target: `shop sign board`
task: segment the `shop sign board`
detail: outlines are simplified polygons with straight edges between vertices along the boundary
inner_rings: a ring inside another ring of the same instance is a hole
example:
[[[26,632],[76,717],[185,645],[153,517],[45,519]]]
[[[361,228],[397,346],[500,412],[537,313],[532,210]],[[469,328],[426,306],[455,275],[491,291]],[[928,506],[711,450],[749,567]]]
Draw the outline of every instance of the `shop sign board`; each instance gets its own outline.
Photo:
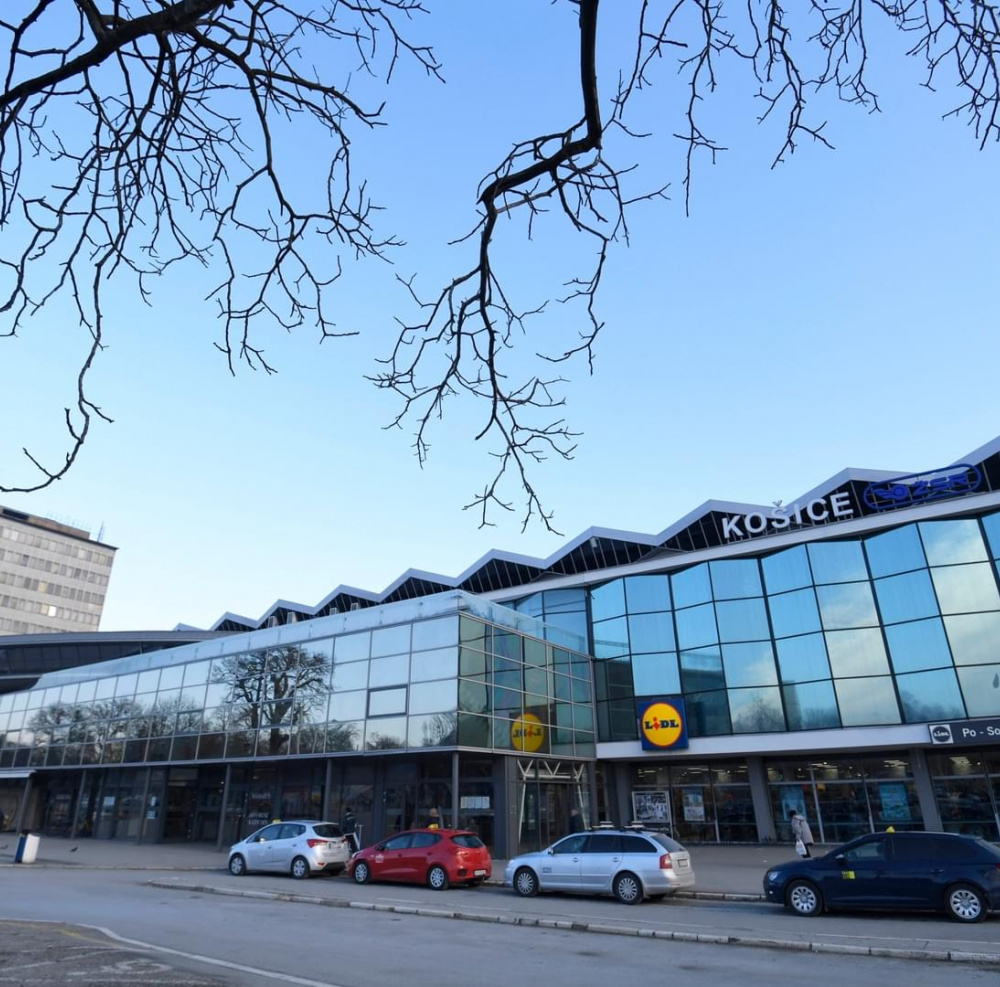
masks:
[[[643,749],[648,750],[683,749],[688,747],[688,741],[684,700],[678,697],[671,697],[638,701],[638,726]]]
[[[978,489],[982,482],[982,472],[976,465],[958,464],[953,466],[869,484],[865,490],[862,499],[867,507],[878,512],[909,506],[913,506],[940,499],[972,492]]]
[[[993,718],[944,723],[929,724],[930,741],[935,745],[983,745],[1000,743],[1000,718]]]

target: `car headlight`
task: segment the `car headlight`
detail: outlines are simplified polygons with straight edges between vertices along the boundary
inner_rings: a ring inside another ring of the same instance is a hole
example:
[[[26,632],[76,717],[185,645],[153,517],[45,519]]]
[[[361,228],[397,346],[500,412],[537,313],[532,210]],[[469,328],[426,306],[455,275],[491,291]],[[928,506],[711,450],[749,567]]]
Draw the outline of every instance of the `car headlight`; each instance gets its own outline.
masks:
[[[774,884],[779,882],[780,878],[780,871],[775,870],[771,870],[766,873],[766,879],[768,883]]]

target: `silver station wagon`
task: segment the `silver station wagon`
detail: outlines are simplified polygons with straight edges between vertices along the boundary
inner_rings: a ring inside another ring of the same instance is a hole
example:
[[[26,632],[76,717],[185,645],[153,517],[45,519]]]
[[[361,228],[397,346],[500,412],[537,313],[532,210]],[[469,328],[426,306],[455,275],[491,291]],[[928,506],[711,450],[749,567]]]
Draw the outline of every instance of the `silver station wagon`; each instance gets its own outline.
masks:
[[[241,876],[251,871],[265,871],[285,873],[299,879],[322,873],[338,874],[344,871],[353,851],[338,824],[306,820],[292,820],[273,823],[258,830],[230,848],[228,867],[233,876]]]
[[[521,896],[530,897],[541,891],[557,891],[596,894],[612,894],[623,904],[637,904],[646,899],[657,900],[696,883],[690,857],[682,845],[664,834],[634,826],[619,829],[607,826],[599,826],[589,831],[568,836],[539,852],[525,854],[511,859],[505,869],[505,884]]]

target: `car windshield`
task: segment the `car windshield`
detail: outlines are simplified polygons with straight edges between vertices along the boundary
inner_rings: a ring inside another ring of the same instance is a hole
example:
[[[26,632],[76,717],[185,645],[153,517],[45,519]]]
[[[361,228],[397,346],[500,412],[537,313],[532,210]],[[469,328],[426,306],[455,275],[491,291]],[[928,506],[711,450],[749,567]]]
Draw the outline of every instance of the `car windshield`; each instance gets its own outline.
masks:
[[[343,834],[339,825],[327,823],[318,824],[313,827],[315,833],[318,837],[325,838],[334,838],[341,837]]]

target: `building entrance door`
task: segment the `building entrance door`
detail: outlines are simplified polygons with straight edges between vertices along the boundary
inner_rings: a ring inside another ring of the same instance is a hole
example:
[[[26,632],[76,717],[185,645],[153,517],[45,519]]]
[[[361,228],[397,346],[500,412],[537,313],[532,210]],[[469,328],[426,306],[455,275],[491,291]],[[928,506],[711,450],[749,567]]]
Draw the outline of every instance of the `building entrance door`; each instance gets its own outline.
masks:
[[[197,779],[178,781],[171,779],[167,792],[167,801],[164,828],[164,840],[192,840],[192,824],[195,813],[197,793]]]

